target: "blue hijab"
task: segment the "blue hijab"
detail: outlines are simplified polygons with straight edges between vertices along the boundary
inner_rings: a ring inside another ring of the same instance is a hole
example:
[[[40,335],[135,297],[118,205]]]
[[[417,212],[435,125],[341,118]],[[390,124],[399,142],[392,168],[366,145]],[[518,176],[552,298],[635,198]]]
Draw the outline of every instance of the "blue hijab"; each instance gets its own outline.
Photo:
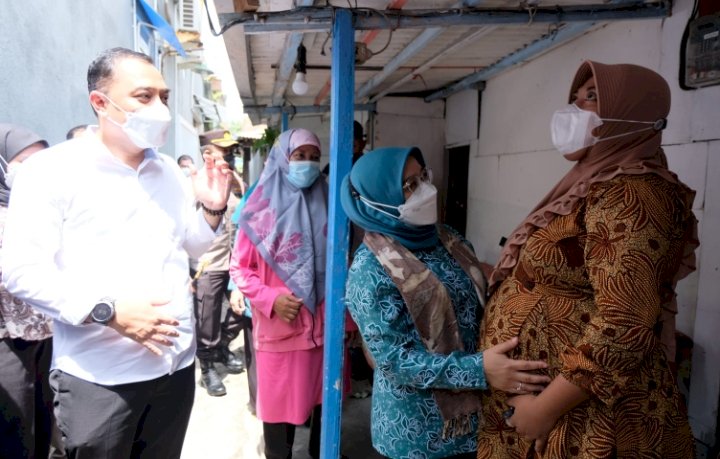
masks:
[[[424,167],[425,163],[420,150],[416,147],[384,147],[364,154],[355,164],[343,181],[340,190],[340,195],[342,207],[351,221],[365,230],[384,234],[394,239],[410,250],[429,248],[439,244],[437,232],[435,225],[414,226],[408,224],[374,209],[359,199],[359,195],[371,201],[393,206],[399,206],[405,202],[402,186],[404,166],[410,154]],[[391,209],[383,209],[397,216],[398,211]]]

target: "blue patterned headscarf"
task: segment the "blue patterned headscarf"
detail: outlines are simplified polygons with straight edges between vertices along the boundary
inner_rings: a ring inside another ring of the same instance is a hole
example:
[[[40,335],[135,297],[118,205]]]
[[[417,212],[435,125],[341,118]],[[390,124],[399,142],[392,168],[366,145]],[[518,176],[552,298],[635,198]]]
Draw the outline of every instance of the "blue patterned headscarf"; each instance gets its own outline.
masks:
[[[352,222],[366,230],[380,233],[390,236],[407,248],[413,250],[433,247],[439,243],[435,225],[415,226],[409,225],[370,207],[359,199],[358,194],[371,201],[393,206],[399,206],[405,202],[402,186],[404,168],[407,158],[411,155],[424,167],[425,163],[420,150],[416,147],[385,147],[366,153],[355,163],[349,175],[344,178],[340,191],[341,205]],[[385,209],[396,216],[398,211]]]
[[[327,228],[327,185],[321,176],[308,188],[298,189],[287,178],[289,158],[293,151],[303,145],[314,145],[320,148],[320,143],[315,134],[304,129],[292,129],[282,133],[271,149],[264,169],[240,216],[239,225],[257,249],[264,260],[292,292],[296,296],[302,299],[305,306],[313,313],[324,298]]]

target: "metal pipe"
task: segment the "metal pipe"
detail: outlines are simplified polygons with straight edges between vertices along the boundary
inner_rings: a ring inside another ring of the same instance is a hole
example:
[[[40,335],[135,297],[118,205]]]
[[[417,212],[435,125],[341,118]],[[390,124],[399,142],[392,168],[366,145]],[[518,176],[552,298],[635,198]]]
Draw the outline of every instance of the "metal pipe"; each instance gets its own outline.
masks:
[[[352,145],[354,97],[354,33],[351,13],[346,10],[338,10],[333,25],[333,43],[331,85],[331,94],[329,208],[327,235],[327,258],[325,296],[326,300],[324,342],[323,401],[321,443],[321,458],[340,458],[340,436],[343,382],[342,378],[345,315],[344,294],[348,266],[349,230],[348,219],[340,205],[339,188],[342,179],[350,170]]]
[[[281,119],[281,132],[288,130],[289,126],[289,113],[285,112],[282,112]]]
[[[384,69],[376,74],[364,83],[362,87],[358,90],[357,97],[361,99],[369,95],[372,90],[380,84],[399,68],[404,63],[421,51],[431,42],[444,31],[444,28],[438,27],[434,27],[423,31],[409,44],[385,65]]]
[[[357,97],[361,99],[368,96],[372,91],[393,73],[402,65],[423,49],[438,36],[443,33],[445,29],[441,27],[435,27],[426,30],[421,33],[388,63],[382,71],[376,74],[363,84],[361,88],[358,90]],[[464,7],[463,1],[454,3],[453,8],[459,8]]]
[[[631,20],[666,17],[670,15],[670,3],[666,0],[658,0],[651,3],[639,3],[635,1],[626,1],[616,4],[573,5],[561,7],[516,9],[480,8],[459,8],[440,11],[430,9],[391,11],[385,11],[383,15],[378,14],[366,15],[353,10],[355,30],[420,28],[436,27],[496,25],[507,24],[589,22],[624,20]],[[285,11],[256,13],[225,13],[220,15],[223,31],[237,24],[244,24],[246,33],[253,34],[276,32],[319,32],[329,30],[332,24],[332,14],[343,9],[329,7],[311,7]]]
[[[296,106],[280,106],[250,105],[245,105],[243,108],[245,112],[251,113],[256,113],[260,115],[274,115],[286,113],[290,115],[299,114],[310,114],[327,113],[331,111],[331,105],[318,105]],[[356,111],[362,111],[375,112],[376,106],[373,102],[369,104],[355,104],[353,108]]]
[[[461,80],[427,96],[424,100],[427,102],[445,98],[453,94],[475,86],[491,78],[515,65],[523,63],[547,51],[553,47],[558,46],[584,33],[596,24],[578,23],[580,24],[570,24],[557,31],[557,33],[549,35],[536,41],[525,47],[501,59],[487,68],[469,75]]]
[[[137,7],[137,2],[133,0],[132,13],[133,35],[133,51],[139,51],[138,46],[138,37],[139,31],[137,23],[138,22]]]
[[[494,26],[487,26],[471,32],[466,35],[449,47],[441,51],[429,59],[406,75],[389,86],[379,93],[373,96],[369,101],[375,102],[389,93],[393,90],[425,71],[432,68],[434,63],[454,52],[454,51],[467,45],[471,42],[488,34],[497,28]]]
[[[315,105],[319,105],[324,102],[330,90],[330,79],[328,78],[314,100]],[[365,33],[361,39],[361,42],[368,45],[376,38],[379,33],[379,30],[370,30]],[[402,9],[408,0],[392,0],[387,4],[386,9]]]

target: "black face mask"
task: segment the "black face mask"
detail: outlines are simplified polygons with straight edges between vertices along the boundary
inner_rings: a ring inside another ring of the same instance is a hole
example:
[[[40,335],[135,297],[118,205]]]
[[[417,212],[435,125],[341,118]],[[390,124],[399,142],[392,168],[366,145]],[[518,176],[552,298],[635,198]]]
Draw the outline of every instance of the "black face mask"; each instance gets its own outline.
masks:
[[[230,169],[234,170],[235,164],[235,155],[231,154],[227,154],[223,156],[223,158],[228,164],[230,168]]]

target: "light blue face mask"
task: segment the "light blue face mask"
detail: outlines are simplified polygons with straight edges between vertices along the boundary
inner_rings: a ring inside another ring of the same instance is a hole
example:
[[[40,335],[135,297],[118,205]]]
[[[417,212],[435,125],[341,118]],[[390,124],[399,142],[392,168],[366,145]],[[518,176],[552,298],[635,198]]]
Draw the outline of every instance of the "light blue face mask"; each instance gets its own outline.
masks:
[[[319,161],[289,161],[289,170],[287,176],[288,180],[295,186],[299,188],[306,188],[312,185],[320,175]]]

